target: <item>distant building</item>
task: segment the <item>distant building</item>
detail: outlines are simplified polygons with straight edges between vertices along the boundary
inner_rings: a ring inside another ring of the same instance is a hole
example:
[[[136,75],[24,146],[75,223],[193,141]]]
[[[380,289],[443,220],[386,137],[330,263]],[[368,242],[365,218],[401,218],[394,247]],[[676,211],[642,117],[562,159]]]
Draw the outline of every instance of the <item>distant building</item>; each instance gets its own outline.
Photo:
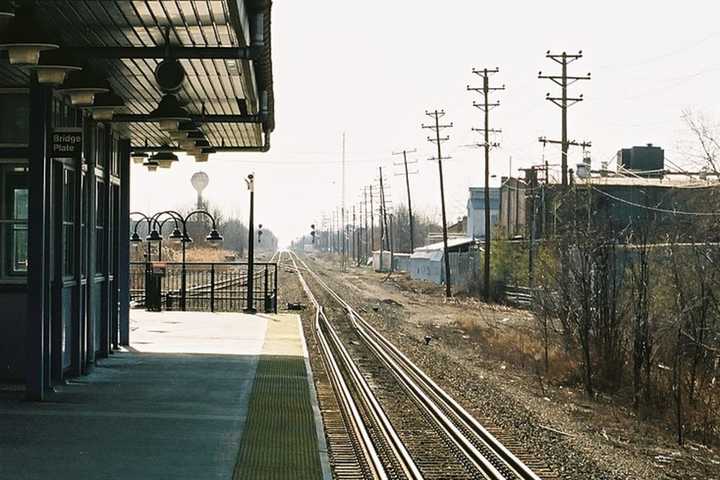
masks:
[[[592,170],[589,159],[585,159],[570,176],[573,190],[566,190],[554,179],[538,179],[539,169],[527,169],[525,179],[503,178],[500,190],[501,208],[499,225],[502,237],[509,239],[521,237],[527,238],[531,231],[536,239],[554,235],[570,221],[579,220],[573,210],[585,221],[629,239],[643,229],[658,240],[670,233],[679,232],[691,240],[698,231],[696,218],[673,214],[678,210],[703,212],[708,209],[709,200],[718,193],[718,181],[716,177],[709,179],[707,175],[672,172],[664,169],[664,149],[651,145],[621,149],[617,154],[617,171],[610,171],[605,164],[598,170]],[[703,231],[703,240],[712,240]],[[591,215],[587,214],[587,205],[591,206]],[[576,197],[570,197],[572,191]]]
[[[444,251],[444,242],[439,242],[427,246],[416,248],[414,253],[410,256],[409,267],[409,272],[412,279],[432,282],[438,284],[444,284],[445,280]],[[476,242],[472,238],[462,237],[448,240],[448,250],[451,260],[453,260],[453,255],[460,254],[467,254],[474,250]],[[462,283],[457,281],[462,279],[455,279],[451,277],[451,282]],[[451,264],[451,272],[453,267]],[[457,263],[457,261],[451,263]]]
[[[467,228],[466,232],[468,237],[478,239],[485,238],[485,187],[470,187],[469,192],[469,197],[467,205]],[[490,219],[491,233],[493,227],[498,223],[500,215],[500,188],[489,188],[490,200],[489,206],[490,212]]]
[[[527,186],[527,182],[522,179],[511,177],[502,177],[500,191],[500,212],[498,225],[501,238],[512,238],[525,235],[527,222],[526,206]]]

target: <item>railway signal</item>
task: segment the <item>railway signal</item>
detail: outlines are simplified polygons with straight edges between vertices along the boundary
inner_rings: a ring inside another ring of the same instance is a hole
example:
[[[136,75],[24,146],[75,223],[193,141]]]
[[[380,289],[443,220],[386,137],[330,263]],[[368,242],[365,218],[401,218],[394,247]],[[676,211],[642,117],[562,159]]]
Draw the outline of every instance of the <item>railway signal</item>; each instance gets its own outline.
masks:
[[[263,226],[264,225],[260,224],[258,226],[258,233],[257,231],[258,239],[258,244],[260,244],[262,239],[263,231]]]
[[[311,232],[312,242],[314,245],[316,236],[315,224],[311,224]]]

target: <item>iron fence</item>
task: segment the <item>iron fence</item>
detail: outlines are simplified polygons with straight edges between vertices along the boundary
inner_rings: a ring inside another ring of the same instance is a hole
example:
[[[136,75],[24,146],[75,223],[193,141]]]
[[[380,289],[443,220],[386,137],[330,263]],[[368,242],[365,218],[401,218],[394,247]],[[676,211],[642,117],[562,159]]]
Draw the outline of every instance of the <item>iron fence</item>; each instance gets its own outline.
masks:
[[[155,262],[130,262],[130,288],[131,300],[138,306],[143,306],[147,309],[154,310],[240,312],[247,306],[247,295],[248,263],[207,263]],[[255,310],[266,312],[277,312],[277,263],[255,262],[254,267],[252,301]]]

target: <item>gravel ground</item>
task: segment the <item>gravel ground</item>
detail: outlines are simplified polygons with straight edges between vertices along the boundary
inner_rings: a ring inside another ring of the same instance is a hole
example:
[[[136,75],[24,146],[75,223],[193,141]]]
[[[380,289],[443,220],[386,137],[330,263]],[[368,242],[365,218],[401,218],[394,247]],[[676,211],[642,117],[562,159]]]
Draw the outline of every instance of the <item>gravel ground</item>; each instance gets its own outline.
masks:
[[[504,327],[521,329],[528,314],[522,311],[489,307],[470,300],[446,304],[434,287],[418,288],[402,281],[384,281],[387,276],[352,267],[346,274],[323,258],[314,264],[317,271],[370,321],[434,379],[483,422],[496,426],[543,460],[565,479],[720,479],[720,459],[716,451],[692,443],[684,448],[677,448],[667,426],[638,421],[629,412],[603,400],[589,402],[579,390],[562,386],[540,384],[539,379],[520,366],[498,361],[498,352],[486,351],[457,325],[458,319],[470,315],[504,322]],[[281,274],[282,292],[289,278]],[[434,337],[429,346],[422,339],[427,335]],[[298,289],[291,287],[296,299]]]

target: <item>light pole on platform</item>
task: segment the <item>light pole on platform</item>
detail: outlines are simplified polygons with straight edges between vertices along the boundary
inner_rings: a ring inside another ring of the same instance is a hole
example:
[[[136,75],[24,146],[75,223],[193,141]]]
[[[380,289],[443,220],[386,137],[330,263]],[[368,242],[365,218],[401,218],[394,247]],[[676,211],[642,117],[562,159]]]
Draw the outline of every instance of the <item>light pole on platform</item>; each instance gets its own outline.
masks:
[[[253,289],[254,291],[254,174],[248,174],[246,181],[247,186],[250,193],[250,204],[248,232],[248,256],[247,287],[246,307],[243,312],[253,314],[257,312],[254,306]]]

